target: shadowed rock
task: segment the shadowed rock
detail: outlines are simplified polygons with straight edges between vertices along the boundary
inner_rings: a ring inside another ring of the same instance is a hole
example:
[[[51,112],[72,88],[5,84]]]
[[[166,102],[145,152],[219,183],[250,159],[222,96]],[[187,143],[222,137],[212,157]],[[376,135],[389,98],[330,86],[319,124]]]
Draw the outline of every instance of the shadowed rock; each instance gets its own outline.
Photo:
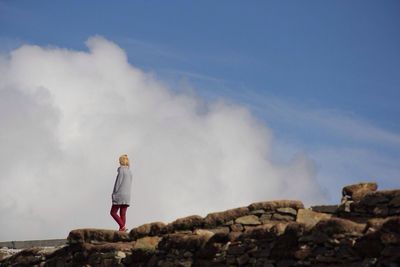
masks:
[[[383,232],[391,232],[395,233],[400,234],[400,216],[396,216],[388,219],[383,223],[381,229],[379,229]]]
[[[337,213],[339,205],[317,205],[315,206],[311,206],[311,210],[320,213],[326,213],[333,214]]]
[[[360,204],[362,205],[369,206],[373,206],[384,203],[389,203],[394,199],[397,197],[400,197],[400,190],[382,190],[380,191],[370,192],[364,195],[364,197],[360,200]],[[397,201],[393,201],[394,204]]]
[[[109,242],[101,243],[97,244],[85,243],[80,244],[81,251],[82,250],[89,252],[87,253],[102,252],[123,251],[130,251],[134,248],[135,244],[135,240],[130,242]]]
[[[366,227],[366,224],[362,224],[354,222],[350,220],[339,218],[332,218],[330,219],[321,221],[316,224],[313,230],[315,232],[319,232],[327,234],[329,236],[331,236],[335,234],[343,234],[347,233],[352,234],[362,234],[362,233]]]
[[[195,250],[203,247],[210,237],[210,235],[206,234],[189,234],[175,233],[173,234],[169,234],[165,235],[158,245],[160,250],[161,249],[163,250],[180,249]]]

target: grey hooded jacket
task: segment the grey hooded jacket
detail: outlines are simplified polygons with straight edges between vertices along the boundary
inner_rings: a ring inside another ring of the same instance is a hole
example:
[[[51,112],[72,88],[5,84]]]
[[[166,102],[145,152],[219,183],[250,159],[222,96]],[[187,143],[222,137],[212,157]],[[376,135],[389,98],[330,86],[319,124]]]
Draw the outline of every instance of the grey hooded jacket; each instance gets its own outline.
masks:
[[[112,195],[112,204],[115,205],[130,205],[131,196],[132,174],[128,166],[121,166],[119,167],[118,168],[118,174],[116,178]]]

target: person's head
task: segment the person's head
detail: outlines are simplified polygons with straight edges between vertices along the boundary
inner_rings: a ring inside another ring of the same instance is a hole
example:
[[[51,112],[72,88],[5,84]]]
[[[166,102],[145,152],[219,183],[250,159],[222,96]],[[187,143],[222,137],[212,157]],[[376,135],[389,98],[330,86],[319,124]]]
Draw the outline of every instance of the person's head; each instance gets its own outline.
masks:
[[[119,158],[119,161],[120,165],[125,166],[129,166],[129,161],[128,156],[127,154],[123,154],[125,155],[121,155]]]

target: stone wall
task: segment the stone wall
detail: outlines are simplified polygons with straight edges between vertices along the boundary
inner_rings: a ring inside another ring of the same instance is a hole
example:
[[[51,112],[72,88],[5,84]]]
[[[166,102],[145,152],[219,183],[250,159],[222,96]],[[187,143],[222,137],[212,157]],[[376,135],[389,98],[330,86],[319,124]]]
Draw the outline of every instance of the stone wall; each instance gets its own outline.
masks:
[[[369,183],[349,186],[343,189],[342,203],[337,206],[316,206],[306,209],[300,201],[283,200],[252,203],[247,206],[209,214],[205,217],[194,215],[178,219],[170,223],[156,222],[142,225],[133,229],[129,233],[98,229],[79,229],[71,231],[68,237],[68,245],[46,251],[40,248],[27,249],[0,262],[1,266],[35,265],[42,266],[156,266],[164,267],[175,266],[258,266],[273,267],[296,266],[386,266],[391,267],[400,266],[400,190],[378,191],[376,184]]]

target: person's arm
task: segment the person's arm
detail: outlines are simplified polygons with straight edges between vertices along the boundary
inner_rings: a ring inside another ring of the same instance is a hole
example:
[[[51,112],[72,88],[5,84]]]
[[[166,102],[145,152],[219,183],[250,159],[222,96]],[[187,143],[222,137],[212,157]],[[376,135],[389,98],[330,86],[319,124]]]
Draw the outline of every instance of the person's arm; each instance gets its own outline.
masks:
[[[113,194],[118,192],[122,183],[123,175],[120,170],[120,168],[118,168],[118,175],[117,175],[114,187]]]

